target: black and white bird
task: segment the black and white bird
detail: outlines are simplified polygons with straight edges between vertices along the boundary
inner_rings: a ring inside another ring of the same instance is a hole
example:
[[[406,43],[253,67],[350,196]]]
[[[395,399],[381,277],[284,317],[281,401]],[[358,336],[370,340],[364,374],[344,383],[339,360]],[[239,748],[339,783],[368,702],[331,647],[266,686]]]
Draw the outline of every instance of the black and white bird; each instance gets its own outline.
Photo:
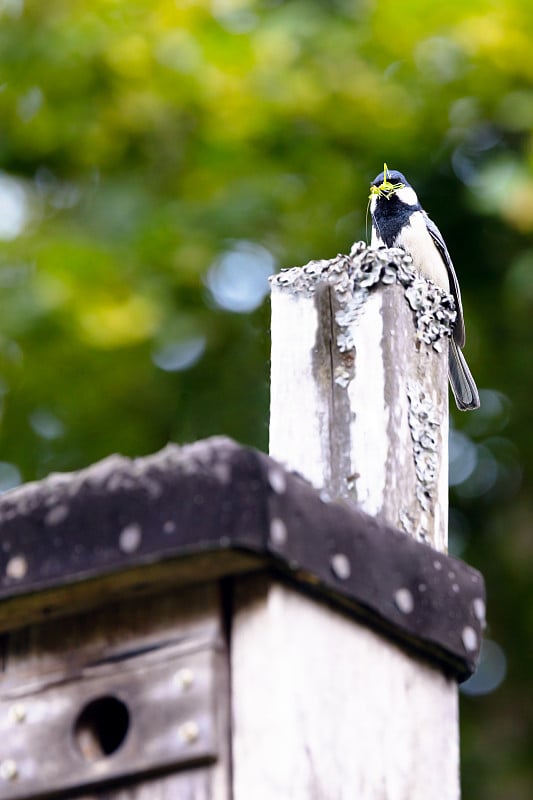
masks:
[[[401,172],[387,169],[386,164],[384,170],[371,183],[370,208],[372,220],[372,247],[386,246],[402,248],[411,256],[415,270],[454,296],[457,315],[449,345],[449,380],[458,408],[462,410],[479,408],[479,393],[461,350],[465,342],[465,330],[460,290],[455,270],[444,240],[438,228],[423,209],[413,188]]]

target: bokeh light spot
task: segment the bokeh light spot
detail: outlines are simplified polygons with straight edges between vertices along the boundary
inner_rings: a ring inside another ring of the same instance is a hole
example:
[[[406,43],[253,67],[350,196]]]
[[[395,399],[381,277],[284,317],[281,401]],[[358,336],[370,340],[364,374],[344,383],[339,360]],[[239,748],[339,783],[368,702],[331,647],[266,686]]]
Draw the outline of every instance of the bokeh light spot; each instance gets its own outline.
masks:
[[[460,687],[462,693],[471,696],[488,694],[498,688],[504,680],[507,672],[507,660],[504,651],[496,642],[486,639],[482,642],[480,661],[477,671]]]
[[[16,487],[21,484],[21,475],[19,469],[13,464],[8,462],[0,461],[0,494]]]
[[[180,341],[169,342],[163,345],[152,354],[152,360],[155,365],[164,371],[171,372],[184,370],[189,368],[199,361],[205,350],[206,341],[204,337],[200,336]]]
[[[473,473],[477,463],[477,457],[476,446],[468,436],[454,429],[450,429],[449,438],[449,486],[455,486],[462,483],[468,479]]]
[[[22,233],[29,219],[29,207],[27,193],[20,182],[10,177],[3,173],[0,173],[0,239],[6,240],[10,240],[14,239]]]
[[[29,418],[30,424],[35,433],[42,438],[48,440],[53,440],[62,436],[64,432],[64,426],[60,419],[51,412],[43,408],[38,408],[31,413]]]
[[[238,241],[218,258],[208,272],[206,283],[216,304],[223,309],[239,313],[247,313],[258,307],[269,292],[268,278],[275,271],[275,260],[271,253],[265,248],[255,243],[244,241]]]

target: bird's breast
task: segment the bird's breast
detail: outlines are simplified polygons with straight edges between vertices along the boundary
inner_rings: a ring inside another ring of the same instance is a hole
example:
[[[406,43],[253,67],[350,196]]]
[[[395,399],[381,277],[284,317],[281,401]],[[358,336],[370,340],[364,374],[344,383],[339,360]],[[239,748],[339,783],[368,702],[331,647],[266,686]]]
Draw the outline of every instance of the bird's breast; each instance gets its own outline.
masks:
[[[447,268],[438,251],[431,236],[428,232],[424,218],[419,210],[410,215],[408,223],[403,226],[394,244],[403,248],[412,258],[414,267],[420,274],[448,292],[450,288]]]

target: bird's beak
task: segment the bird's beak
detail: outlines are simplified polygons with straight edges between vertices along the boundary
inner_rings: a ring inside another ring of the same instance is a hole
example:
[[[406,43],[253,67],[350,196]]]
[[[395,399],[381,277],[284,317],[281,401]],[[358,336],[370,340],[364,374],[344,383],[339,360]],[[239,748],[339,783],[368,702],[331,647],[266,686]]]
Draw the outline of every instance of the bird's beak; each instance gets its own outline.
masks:
[[[370,190],[370,199],[375,196],[384,198],[388,200],[399,190],[404,187],[404,184],[400,182],[400,183],[393,184],[387,180],[385,180],[378,186],[371,185]]]

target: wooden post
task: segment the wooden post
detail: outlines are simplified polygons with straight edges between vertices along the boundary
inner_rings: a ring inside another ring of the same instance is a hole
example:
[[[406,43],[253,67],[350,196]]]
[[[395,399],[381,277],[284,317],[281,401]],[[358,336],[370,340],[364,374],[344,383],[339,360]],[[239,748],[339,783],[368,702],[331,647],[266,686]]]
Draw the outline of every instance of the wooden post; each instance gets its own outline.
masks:
[[[353,259],[342,256],[282,273],[272,280],[272,337],[270,455],[301,473],[333,499],[354,500],[363,510],[444,551],[447,544],[448,387],[447,380],[447,340],[451,319],[447,296],[439,288],[409,272],[409,262],[403,251],[374,251],[356,244]]]
[[[447,294],[413,274],[404,251],[374,251],[359,242],[349,255],[281,273],[272,280],[272,362],[270,454],[304,475],[330,499],[353,500],[370,513],[441,550],[446,550],[448,396],[447,379],[447,340],[454,313]],[[309,800],[428,800],[455,800],[459,797],[457,686],[438,668],[414,658],[377,633],[273,581],[245,578],[238,583],[232,635],[232,671],[234,800]],[[408,592],[402,611],[410,614]]]

